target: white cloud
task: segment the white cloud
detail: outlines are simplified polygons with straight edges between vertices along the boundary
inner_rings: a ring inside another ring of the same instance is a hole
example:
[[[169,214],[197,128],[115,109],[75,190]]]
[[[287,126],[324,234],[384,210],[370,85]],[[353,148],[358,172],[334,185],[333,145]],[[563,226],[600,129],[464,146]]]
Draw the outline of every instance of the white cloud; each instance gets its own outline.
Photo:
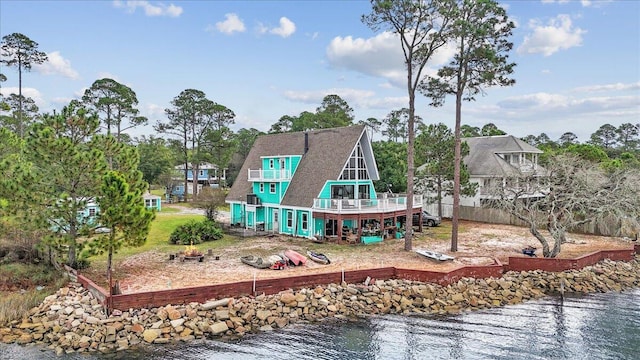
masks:
[[[77,99],[78,98],[60,97],[56,97],[51,100],[52,103],[62,105],[60,106],[65,106],[69,104],[72,100]]]
[[[160,16],[177,17],[181,15],[183,11],[182,7],[172,4],[166,5],[161,3],[154,5],[147,1],[128,1],[114,0],[113,3],[114,7],[119,8],[124,8],[130,13],[134,13],[137,8],[142,8],[146,16]]]
[[[281,17],[279,21],[280,26],[272,29],[270,31],[271,34],[274,34],[280,36],[284,38],[288,37],[294,33],[295,33],[296,29],[296,25],[292,21],[285,17]]]
[[[272,28],[262,23],[258,23],[256,26],[256,32],[259,34],[264,34],[268,33],[280,36],[284,38],[288,37],[293,34],[296,30],[296,25],[292,21],[285,17],[281,17],[279,21],[280,26]]]
[[[155,122],[155,120],[165,115],[164,109],[165,109],[163,106],[151,103],[147,104],[142,104],[140,107],[142,115],[147,117],[150,121],[151,122]]]
[[[552,3],[565,4],[570,3],[570,0],[542,0],[543,5],[544,4],[554,4]],[[589,7],[593,5],[593,4],[592,0],[579,0],[579,3],[584,7]],[[610,2],[607,0],[598,0],[598,3],[606,2]]]
[[[235,32],[243,32],[246,30],[245,26],[243,22],[235,13],[230,13],[225,15],[226,20],[216,23],[215,27],[218,31],[229,35]],[[213,28],[208,28],[211,30]]]
[[[526,36],[522,44],[518,49],[518,53],[533,54],[541,53],[545,56],[549,56],[561,50],[565,50],[582,44],[582,37],[587,31],[572,26],[572,19],[567,15],[559,15],[555,18],[550,20],[546,26],[536,19],[530,20],[529,26],[533,31],[531,34]]]
[[[46,101],[43,99],[42,95],[39,90],[34,88],[24,87],[22,89],[22,97],[29,98],[33,99],[37,106],[41,108],[47,105]],[[4,96],[9,96],[10,94],[14,94],[19,95],[19,87],[0,87],[0,93]]]
[[[625,123],[636,123],[640,112],[640,95],[636,94],[621,96],[581,96],[542,92],[511,97],[491,105],[476,104],[465,107],[464,112],[463,122],[475,126],[481,126],[490,122],[494,123],[501,129],[516,136],[537,135],[542,131],[554,139],[559,138],[564,132],[571,131],[578,135],[580,141],[587,141],[590,135],[604,124],[609,123],[615,126]]]
[[[33,68],[40,73],[48,75],[54,74],[58,74],[71,79],[75,80],[79,78],[78,72],[71,67],[70,61],[66,59],[61,55],[59,51],[55,51],[47,54],[48,60],[42,64],[34,64]]]
[[[335,37],[328,46],[326,51],[329,62],[332,67],[356,71],[367,75],[384,78],[396,86],[401,87],[406,87],[406,72],[403,53],[397,36],[390,32],[382,32],[374,37],[366,39],[349,37]],[[434,55],[428,65],[437,66],[445,63],[453,56],[453,47],[444,47]],[[435,75],[435,70],[426,67],[422,75]]]
[[[574,92],[590,92],[613,91],[619,91],[636,90],[640,90],[640,81],[635,83],[630,83],[626,84],[622,83],[609,84],[599,85],[586,86],[580,87],[573,89]]]
[[[288,90],[283,93],[284,97],[290,100],[307,104],[320,105],[325,96],[334,94],[339,96],[351,106],[355,108],[364,109],[392,109],[407,106],[408,100],[406,97],[391,97],[381,98],[375,97],[375,92],[370,90],[363,90],[347,88],[334,88],[330,89],[309,91],[300,91]]]

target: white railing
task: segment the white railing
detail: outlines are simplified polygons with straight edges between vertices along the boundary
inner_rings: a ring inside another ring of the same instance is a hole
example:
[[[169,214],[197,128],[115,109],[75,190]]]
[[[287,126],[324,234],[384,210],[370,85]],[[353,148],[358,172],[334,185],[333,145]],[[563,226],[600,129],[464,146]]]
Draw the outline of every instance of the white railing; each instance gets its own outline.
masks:
[[[282,181],[291,180],[292,176],[291,171],[283,169],[272,169],[268,170],[258,169],[256,170],[248,169],[248,181]]]
[[[372,213],[407,210],[407,196],[403,197],[391,197],[372,199],[314,199],[313,209],[319,211],[338,213]],[[422,195],[414,195],[413,208],[421,208],[423,204]]]

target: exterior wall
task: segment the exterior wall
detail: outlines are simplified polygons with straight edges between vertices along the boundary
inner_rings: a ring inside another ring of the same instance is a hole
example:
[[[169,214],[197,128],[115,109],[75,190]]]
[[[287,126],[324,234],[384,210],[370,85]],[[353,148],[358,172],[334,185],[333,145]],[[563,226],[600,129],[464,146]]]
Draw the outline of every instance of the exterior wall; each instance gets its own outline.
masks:
[[[230,223],[233,224],[244,224],[244,205],[240,203],[232,203],[230,207]]]
[[[154,209],[157,211],[161,211],[161,198],[159,197],[151,197],[147,198],[144,198],[145,203],[145,207],[148,209]]]
[[[279,182],[272,182],[274,183],[266,182],[253,182],[253,193],[256,194],[263,204],[265,203],[278,204],[283,196],[284,192],[283,188],[284,188],[283,184]],[[275,193],[271,193],[271,184],[275,184]],[[263,192],[260,191],[260,184],[263,184]]]
[[[471,197],[461,196],[460,199],[460,206],[481,207],[481,194],[482,190],[483,178],[470,177],[469,181],[473,183],[479,184],[478,189],[475,196]],[[450,195],[444,195],[442,198],[442,204],[453,204],[453,197]],[[424,195],[430,198],[435,198],[437,194],[435,193],[425,193]],[[437,210],[435,213],[437,214]]]
[[[291,235],[295,235],[296,219],[297,221],[296,211],[292,209],[288,208],[282,208],[280,220],[280,233]]]
[[[313,224],[311,211],[303,210],[297,210],[297,230],[296,235],[302,237],[310,237],[313,232]],[[304,224],[303,220],[306,215],[306,229],[304,228]]]

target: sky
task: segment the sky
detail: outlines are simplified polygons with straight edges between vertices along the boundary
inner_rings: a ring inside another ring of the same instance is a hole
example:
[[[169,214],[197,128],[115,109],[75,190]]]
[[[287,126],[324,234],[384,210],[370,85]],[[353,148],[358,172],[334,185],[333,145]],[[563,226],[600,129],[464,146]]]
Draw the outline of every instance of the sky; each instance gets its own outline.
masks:
[[[361,21],[362,15],[371,13],[370,2],[364,0],[194,1],[32,1],[0,0],[0,36],[20,32],[39,44],[38,49],[48,54],[48,61],[23,74],[23,95],[33,98],[42,112],[52,112],[77,99],[98,79],[111,78],[130,87],[137,95],[140,113],[149,119],[149,125],[127,131],[131,136],[154,135],[153,124],[166,120],[164,110],[171,107],[170,101],[186,89],[202,90],[209,99],[230,109],[236,114],[233,130],[254,128],[265,132],[284,115],[297,116],[304,111],[314,112],[326,95],[338,94],[354,109],[355,122],[372,117],[382,119],[392,111],[409,107],[404,62],[398,37],[381,31],[375,32]],[[566,132],[574,132],[580,142],[588,141],[591,134],[604,124],[640,123],[640,1],[550,0],[512,0],[499,2],[516,25],[510,40],[514,45],[508,60],[517,64],[513,75],[515,86],[489,88],[473,102],[464,102],[462,109],[462,124],[480,127],[491,122],[508,134],[520,137],[545,133],[554,141]],[[419,93],[416,97],[416,112],[426,124],[444,123],[452,129],[455,123],[454,98],[449,97],[442,108],[429,107],[429,99]],[[1,94],[18,93],[18,71],[3,65],[0,70],[8,79],[2,85]],[[425,70],[430,75],[450,60],[451,51],[443,51],[434,57]]]

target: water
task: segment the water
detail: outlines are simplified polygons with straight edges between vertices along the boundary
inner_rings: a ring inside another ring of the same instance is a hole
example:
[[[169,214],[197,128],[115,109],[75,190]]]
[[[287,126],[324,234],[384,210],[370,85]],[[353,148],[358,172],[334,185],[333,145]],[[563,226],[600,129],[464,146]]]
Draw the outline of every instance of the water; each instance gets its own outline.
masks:
[[[232,360],[273,359],[465,359],[640,359],[640,288],[628,292],[599,294],[561,299],[550,297],[517,305],[444,317],[430,316],[407,316],[387,315],[354,322],[330,321],[319,324],[297,324],[281,330],[247,336],[242,339],[228,342],[207,340],[169,346],[152,346],[145,349],[108,355],[86,355],[72,354],[58,357],[51,351],[32,346],[0,345],[0,359],[121,359],[228,359]]]

